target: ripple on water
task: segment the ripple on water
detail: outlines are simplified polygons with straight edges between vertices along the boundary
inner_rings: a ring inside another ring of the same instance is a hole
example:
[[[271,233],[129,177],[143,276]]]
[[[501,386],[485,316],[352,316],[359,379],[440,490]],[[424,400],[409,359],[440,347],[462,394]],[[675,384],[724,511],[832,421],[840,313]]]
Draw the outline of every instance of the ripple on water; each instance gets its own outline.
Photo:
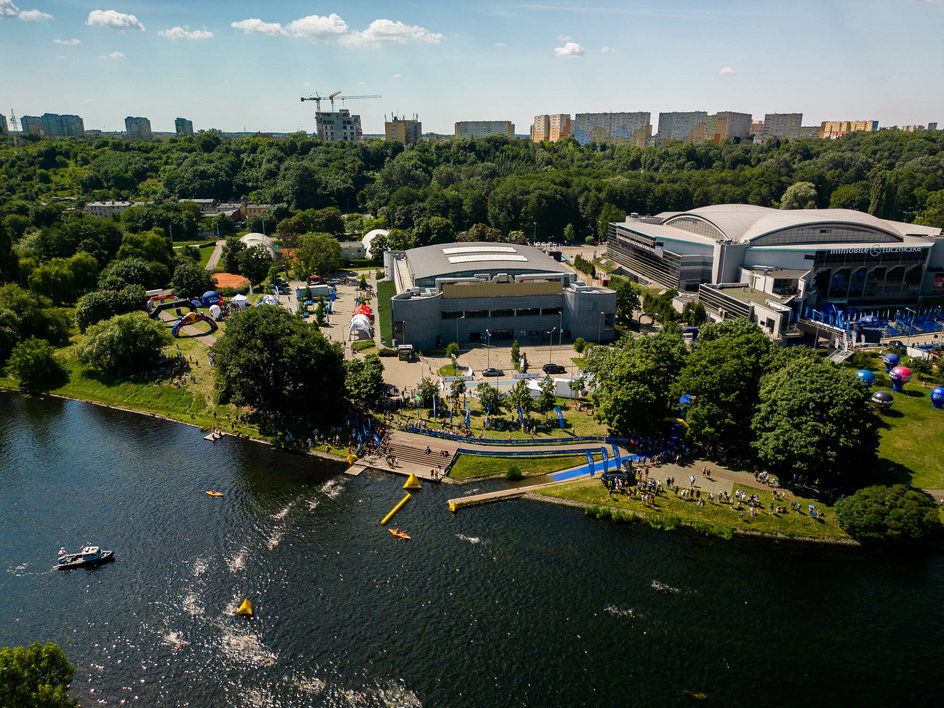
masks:
[[[334,499],[338,497],[344,489],[345,485],[344,480],[337,478],[327,480],[319,489],[319,491],[329,498]]]

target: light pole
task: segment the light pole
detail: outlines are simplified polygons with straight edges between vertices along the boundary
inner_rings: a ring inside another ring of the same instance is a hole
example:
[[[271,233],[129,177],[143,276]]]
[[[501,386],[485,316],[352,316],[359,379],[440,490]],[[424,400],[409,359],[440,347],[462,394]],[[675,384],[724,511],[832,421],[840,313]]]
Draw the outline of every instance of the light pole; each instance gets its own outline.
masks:
[[[490,339],[491,335],[489,330],[487,328],[485,331],[487,338],[487,368],[490,368]]]
[[[562,317],[562,310],[559,314],[559,324],[558,328],[559,336],[559,348],[562,348],[562,338],[563,334]]]
[[[604,312],[600,312],[600,318],[598,322],[598,343],[602,343],[602,325],[605,314]]]
[[[550,364],[552,361],[553,334],[557,331],[557,327],[553,327],[549,332],[549,356],[548,363]]]
[[[536,244],[536,221],[533,221],[533,229],[532,244],[533,246],[535,242]]]
[[[465,317],[464,311],[460,317],[456,318],[456,344],[459,345],[459,320],[464,319]]]

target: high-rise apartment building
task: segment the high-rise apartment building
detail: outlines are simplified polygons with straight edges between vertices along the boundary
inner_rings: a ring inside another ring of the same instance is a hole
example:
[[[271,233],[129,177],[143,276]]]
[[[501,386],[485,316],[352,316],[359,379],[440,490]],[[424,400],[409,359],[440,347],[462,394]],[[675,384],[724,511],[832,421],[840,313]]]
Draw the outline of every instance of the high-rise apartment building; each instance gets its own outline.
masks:
[[[22,116],[21,121],[22,132],[52,137],[57,136],[84,136],[84,124],[82,119],[75,115],[64,115],[45,113],[41,117],[29,116]]]
[[[719,143],[724,139],[749,139],[751,132],[752,118],[750,114],[731,112],[720,112],[714,115],[710,115],[692,128],[685,141],[697,144],[701,144],[709,142]]]
[[[7,123],[7,119],[4,115],[0,114],[0,135],[4,135],[9,133],[8,125]]]
[[[650,112],[622,112],[620,113],[592,113],[576,114],[572,123],[572,134],[581,145],[592,142],[603,143],[623,143],[632,144],[644,148],[651,135]]]
[[[511,121],[460,121],[455,123],[455,139],[462,139],[479,138],[491,136],[498,136],[513,137],[515,126]]]
[[[192,121],[187,119],[179,117],[175,119],[175,132],[177,137],[185,137],[194,135]]]
[[[36,116],[31,116],[23,115],[20,119],[22,133],[39,135],[43,135],[43,126],[42,119]]]
[[[337,111],[316,111],[317,139],[327,142],[341,142],[358,143],[363,140],[363,135],[360,116],[351,114],[349,109],[341,109]]]
[[[569,114],[551,114],[549,115],[539,115],[534,117],[534,121],[531,130],[531,139],[533,142],[556,141],[571,134],[571,118]]]
[[[391,120],[385,122],[385,139],[389,142],[398,142],[407,145],[413,145],[419,141],[422,133],[422,126],[416,115],[411,119],[399,118],[395,115],[391,115]]]
[[[691,111],[689,112],[665,112],[659,114],[658,132],[655,139],[656,145],[663,145],[669,141],[685,141],[694,127],[707,119],[708,115],[706,111]]]
[[[150,140],[152,137],[151,125],[149,119],[144,117],[133,117],[129,116],[125,118],[126,136],[130,139],[139,139]]]
[[[835,139],[849,132],[876,132],[878,129],[878,121],[825,121],[821,123],[819,137],[827,139]]]
[[[764,120],[762,134],[769,136],[786,139],[794,139],[800,137],[800,130],[802,126],[802,113],[791,113],[789,114],[766,114]]]
[[[938,130],[938,122],[929,122],[927,128],[930,131],[934,131]]]

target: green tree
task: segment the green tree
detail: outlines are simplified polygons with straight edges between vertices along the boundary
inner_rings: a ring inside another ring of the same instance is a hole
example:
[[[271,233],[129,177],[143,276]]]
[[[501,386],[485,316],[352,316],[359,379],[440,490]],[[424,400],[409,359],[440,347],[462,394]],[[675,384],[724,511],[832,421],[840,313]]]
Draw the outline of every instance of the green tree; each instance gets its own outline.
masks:
[[[234,315],[212,350],[217,373],[216,389],[220,401],[252,407],[267,422],[279,429],[296,430],[303,435],[315,427],[329,427],[337,421],[338,401],[343,400],[345,380],[342,351],[339,345],[331,343],[313,327],[293,316],[286,309],[264,304]]]
[[[460,348],[457,342],[449,342],[445,348],[445,356],[455,362],[460,353]]]
[[[259,244],[240,252],[238,257],[239,271],[245,277],[254,285],[258,285],[266,278],[273,263],[273,258],[269,251],[265,246]]]
[[[786,359],[786,363],[772,370],[761,381],[758,407],[752,423],[755,439],[754,446],[760,459],[773,471],[782,477],[795,473],[807,475],[811,482],[855,484],[857,475],[862,475],[875,465],[878,445],[878,416],[867,402],[868,392],[849,369],[841,368],[821,359],[797,356]]]
[[[549,377],[545,377],[540,381],[539,388],[539,394],[535,402],[535,409],[546,418],[556,405],[555,388],[555,382]]]
[[[148,262],[138,258],[125,259],[113,261],[101,274],[99,278],[99,289],[120,289],[128,285],[138,285],[145,289],[152,289],[162,287],[170,281],[170,273],[166,266],[161,263],[153,262]]]
[[[224,272],[236,274],[240,274],[240,257],[242,252],[246,250],[245,244],[236,237],[232,236],[226,238],[221,252],[220,261],[223,267]]]
[[[299,249],[297,254],[300,266],[304,276],[312,274],[325,274],[338,270],[342,263],[340,245],[337,239],[328,234],[320,233],[309,233],[301,236],[299,240]]]
[[[915,223],[940,228],[944,228],[944,189],[929,194],[925,202],[925,207],[918,214],[915,219]]]
[[[854,538],[863,542],[893,545],[901,545],[922,542],[942,530],[935,502],[926,493],[899,485],[890,486],[871,486],[859,490],[852,495],[842,499],[836,504],[837,518],[841,527]]]
[[[510,390],[507,395],[506,400],[507,404],[516,412],[519,407],[526,420],[534,406],[534,400],[532,397],[530,389],[525,380],[519,380]]]
[[[86,332],[85,338],[76,350],[76,357],[80,362],[115,376],[122,376],[149,369],[161,361],[163,348],[171,343],[172,338],[165,324],[148,318],[145,313],[128,313],[91,325]]]
[[[345,385],[349,400],[368,406],[374,406],[384,394],[383,363],[376,354],[370,354],[361,359],[356,358],[344,361],[345,377]]]
[[[157,262],[169,266],[173,258],[173,251],[170,239],[155,230],[143,233],[126,233],[122,238],[121,245],[117,252],[115,258],[121,260],[135,258],[148,262]]]
[[[455,238],[456,234],[454,225],[449,219],[439,216],[430,216],[430,217],[418,220],[414,228],[414,236],[416,240],[416,245],[421,246],[452,242]]]
[[[615,276],[611,278],[609,287],[616,292],[616,316],[621,319],[627,320],[631,319],[634,311],[640,308],[640,291],[638,287],[625,278]]]
[[[568,223],[563,230],[563,241],[567,243],[573,243],[576,239],[576,232],[573,223]]]
[[[487,412],[491,416],[498,416],[502,414],[504,401],[499,390],[487,382],[482,382],[476,388],[476,392],[483,412]]]
[[[19,272],[19,260],[13,249],[13,236],[11,230],[4,224],[0,222],[0,285],[16,280]]]
[[[450,385],[450,397],[452,401],[452,406],[454,412],[458,409],[459,401],[464,395],[466,392],[466,382],[462,379],[457,378],[452,381]]]
[[[810,182],[796,182],[788,187],[781,198],[780,209],[812,209],[816,208],[816,186]]]
[[[187,298],[200,297],[203,293],[213,289],[214,285],[210,273],[197,263],[188,262],[177,265],[174,271],[171,284],[176,296]]]
[[[520,346],[518,341],[514,340],[512,343],[510,352],[513,365],[517,368],[520,357]]]
[[[697,326],[703,324],[707,319],[707,314],[704,305],[699,302],[687,302],[683,309],[682,316],[683,320],[693,326]]]
[[[439,394],[439,385],[430,377],[422,376],[417,387],[417,393],[419,394],[423,407],[429,407],[432,405],[433,400]]]
[[[94,289],[98,278],[98,262],[88,253],[79,253],[69,258],[54,258],[33,270],[29,277],[29,286],[32,291],[50,298],[56,304],[74,303],[78,297]]]
[[[47,390],[58,387],[64,384],[68,377],[61,358],[55,355],[55,349],[45,340],[30,338],[15,345],[7,363],[7,367],[11,374],[18,379],[22,388],[31,391]]]
[[[0,705],[7,706],[54,708],[66,708],[79,705],[67,696],[67,692],[74,675],[74,667],[60,648],[54,643],[39,644],[35,642],[28,647],[4,647],[0,652]]]
[[[69,331],[69,320],[63,311],[52,307],[49,299],[30,292],[13,283],[0,286],[0,361],[5,361],[17,342],[32,337],[46,340],[57,345],[67,342]]]
[[[143,310],[147,301],[147,296],[143,288],[138,285],[129,285],[117,290],[100,290],[89,293],[80,299],[75,311],[75,322],[80,332],[85,332],[89,326],[118,314],[123,314]]]

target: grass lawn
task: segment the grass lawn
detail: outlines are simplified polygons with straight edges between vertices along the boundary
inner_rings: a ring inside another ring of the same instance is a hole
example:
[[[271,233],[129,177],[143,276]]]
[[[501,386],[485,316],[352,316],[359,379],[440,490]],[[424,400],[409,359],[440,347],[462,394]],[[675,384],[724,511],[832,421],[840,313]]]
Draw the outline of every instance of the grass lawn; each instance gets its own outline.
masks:
[[[788,493],[786,502],[781,502],[788,510],[784,514],[772,515],[767,511],[751,518],[746,509],[743,519],[730,505],[706,503],[703,507],[698,507],[695,501],[685,501],[672,494],[657,497],[655,509],[646,507],[638,500],[621,495],[610,496],[607,490],[598,479],[588,479],[538,490],[537,493],[545,496],[577,500],[597,505],[645,513],[658,513],[675,516],[685,523],[699,522],[715,526],[722,525],[745,530],[796,537],[848,538],[847,534],[840,529],[833,508],[822,505],[819,501],[803,499]],[[767,510],[773,498],[771,491],[757,489],[735,484],[734,490],[741,489],[750,494],[757,494]],[[817,509],[826,513],[825,520],[811,518],[806,512],[810,503],[817,505]],[[801,502],[802,513],[789,509],[790,500]]]
[[[438,369],[439,376],[446,376],[450,377],[459,376],[464,376],[469,374],[469,370],[465,367],[456,367],[452,364],[448,364]]]
[[[379,321],[381,341],[385,346],[392,347],[392,335],[391,300],[395,292],[395,283],[391,281],[382,280],[377,282],[376,286],[377,312]]]
[[[882,426],[880,431],[879,468],[878,479],[885,483],[907,482],[914,486],[927,489],[944,489],[944,466],[941,462],[944,457],[944,410],[933,408],[929,399],[930,387],[909,382],[904,388],[904,393],[893,393],[894,403],[890,409],[881,413]],[[882,390],[879,386],[872,390]]]
[[[479,455],[460,453],[449,472],[450,477],[456,479],[466,479],[496,475],[504,475],[512,465],[517,465],[525,476],[533,476],[546,474],[579,466],[586,463],[586,454],[545,456],[503,457]]]

